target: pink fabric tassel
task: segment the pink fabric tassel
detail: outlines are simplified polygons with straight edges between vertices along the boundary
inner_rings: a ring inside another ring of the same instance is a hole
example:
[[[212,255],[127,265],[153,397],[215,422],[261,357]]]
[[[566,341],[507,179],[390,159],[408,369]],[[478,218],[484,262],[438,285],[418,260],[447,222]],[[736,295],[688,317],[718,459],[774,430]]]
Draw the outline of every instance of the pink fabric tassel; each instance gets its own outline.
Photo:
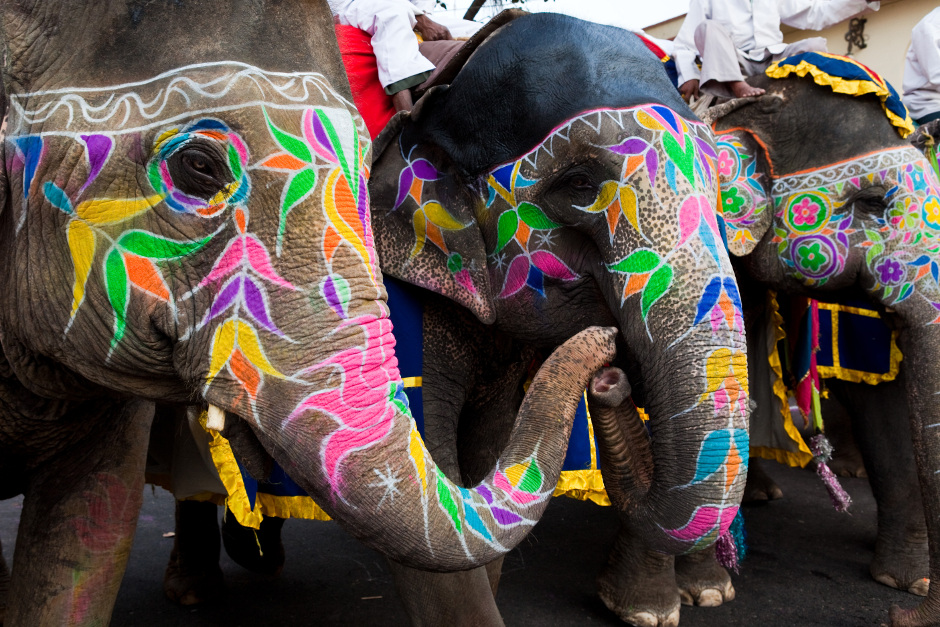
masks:
[[[831,459],[833,448],[827,438],[821,433],[810,439],[810,447],[816,463],[816,472],[826,487],[835,509],[840,512],[847,511],[852,502],[851,498],[844,490],[836,477],[826,463]]]
[[[730,532],[731,531],[721,534],[715,544],[715,554],[718,564],[736,573],[740,572],[739,571],[738,553],[734,538]]]

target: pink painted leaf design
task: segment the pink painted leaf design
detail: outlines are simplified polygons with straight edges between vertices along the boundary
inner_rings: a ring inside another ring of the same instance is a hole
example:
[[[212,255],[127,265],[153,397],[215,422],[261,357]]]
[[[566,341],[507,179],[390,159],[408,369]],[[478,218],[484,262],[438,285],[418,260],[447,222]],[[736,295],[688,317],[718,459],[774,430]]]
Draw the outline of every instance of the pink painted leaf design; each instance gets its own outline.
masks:
[[[241,262],[245,254],[245,245],[244,236],[238,236],[232,240],[220,256],[209,274],[199,283],[199,287],[203,287],[213,282],[220,280],[232,272]]]
[[[269,253],[261,242],[253,235],[245,235],[245,248],[249,263],[254,270],[262,277],[286,289],[296,290],[297,288],[277,273],[272,266]]]
[[[578,277],[560,258],[548,251],[541,250],[531,253],[532,263],[545,274],[553,278],[565,280],[572,280]]]

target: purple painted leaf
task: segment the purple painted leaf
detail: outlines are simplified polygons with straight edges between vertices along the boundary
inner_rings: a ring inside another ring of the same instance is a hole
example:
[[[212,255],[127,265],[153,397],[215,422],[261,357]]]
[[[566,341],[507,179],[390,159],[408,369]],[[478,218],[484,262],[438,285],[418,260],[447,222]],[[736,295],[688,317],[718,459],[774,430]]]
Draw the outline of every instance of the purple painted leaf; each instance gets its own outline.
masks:
[[[220,292],[213,301],[204,323],[213,320],[227,310],[241,293],[241,288],[243,279],[241,275],[233,277],[227,284],[225,284]]]
[[[409,167],[406,167],[401,173],[399,181],[399,188],[395,206],[394,208],[396,209],[401,206],[408,194],[412,185],[414,178],[413,170]]]
[[[86,155],[88,159],[90,168],[88,178],[78,192],[79,196],[94,181],[107,161],[113,149],[114,144],[111,137],[104,135],[95,134],[93,135],[81,135],[80,137],[86,145]]]
[[[659,163],[657,151],[655,149],[651,149],[646,153],[645,158],[648,177],[651,185],[655,187],[655,180],[658,170],[658,163]]]
[[[506,276],[503,288],[499,296],[501,298],[509,297],[519,291],[524,286],[528,276],[529,264],[529,259],[524,255],[520,255],[513,259],[509,266]]]
[[[359,186],[357,204],[358,213],[360,220],[364,226],[368,226],[368,221],[370,217],[367,186],[364,178],[360,173],[359,180]],[[370,229],[366,228],[366,232]]]
[[[623,155],[634,155],[641,154],[649,148],[649,144],[644,140],[639,138],[631,137],[620,144],[609,147],[609,150],[615,153]]]
[[[336,153],[328,134],[319,116],[317,115],[312,115],[312,124],[316,141],[330,153],[335,157]]]
[[[706,141],[700,138],[696,137],[695,141],[702,153],[712,158],[717,158],[717,154],[712,146]]]
[[[503,526],[509,526],[519,522],[523,519],[518,515],[508,510],[497,507],[492,507],[491,512],[497,523]]]
[[[243,284],[244,296],[244,300],[246,308],[252,317],[262,326],[271,333],[283,337],[283,333],[279,330],[270,317],[267,306],[267,300],[264,291],[249,277],[245,277]]]
[[[440,176],[438,172],[430,162],[424,159],[417,159],[410,165],[416,177],[425,181],[431,181],[436,180]]]
[[[844,232],[838,232],[836,235],[837,240],[841,243],[844,248],[849,248],[849,240],[847,236]]]
[[[492,504],[493,500],[493,496],[490,490],[486,486],[481,484],[474,490],[482,496],[486,503]]]

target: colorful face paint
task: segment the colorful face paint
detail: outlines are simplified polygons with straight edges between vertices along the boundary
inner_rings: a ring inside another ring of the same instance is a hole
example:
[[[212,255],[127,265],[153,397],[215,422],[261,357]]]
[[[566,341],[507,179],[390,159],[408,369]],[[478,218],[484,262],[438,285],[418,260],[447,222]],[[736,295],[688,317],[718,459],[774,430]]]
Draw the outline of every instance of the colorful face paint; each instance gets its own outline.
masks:
[[[765,226],[771,217],[769,213],[770,201],[761,180],[762,174],[757,171],[757,158],[733,135],[720,136],[717,143],[718,149],[717,168],[721,184],[721,212],[726,228],[729,249],[736,255],[746,254],[760,238],[761,224]]]
[[[864,262],[875,284],[864,286],[888,305],[900,303],[916,294],[940,310],[940,220],[940,184],[923,155],[911,146],[884,151],[829,167],[776,179],[773,185],[773,196],[776,210],[775,237],[781,259],[791,271],[791,275],[809,286],[822,286],[845,270],[846,261],[853,249],[861,248],[866,256]],[[856,208],[850,203],[859,191],[876,188],[878,197],[883,197],[887,207],[876,215],[858,216]],[[871,220],[871,226],[861,225]]]

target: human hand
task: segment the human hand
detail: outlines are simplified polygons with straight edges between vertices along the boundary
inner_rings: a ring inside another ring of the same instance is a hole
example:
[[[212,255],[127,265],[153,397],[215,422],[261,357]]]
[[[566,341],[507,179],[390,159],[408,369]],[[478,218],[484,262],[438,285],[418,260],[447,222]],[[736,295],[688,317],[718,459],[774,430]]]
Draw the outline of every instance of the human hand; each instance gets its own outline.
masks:
[[[683,99],[688,102],[693,97],[698,98],[700,94],[699,89],[699,79],[692,79],[682,84],[679,88],[680,93]]]
[[[416,18],[417,23],[416,28],[425,41],[449,40],[453,38],[449,30],[442,25],[432,20],[426,15],[421,15]]]

